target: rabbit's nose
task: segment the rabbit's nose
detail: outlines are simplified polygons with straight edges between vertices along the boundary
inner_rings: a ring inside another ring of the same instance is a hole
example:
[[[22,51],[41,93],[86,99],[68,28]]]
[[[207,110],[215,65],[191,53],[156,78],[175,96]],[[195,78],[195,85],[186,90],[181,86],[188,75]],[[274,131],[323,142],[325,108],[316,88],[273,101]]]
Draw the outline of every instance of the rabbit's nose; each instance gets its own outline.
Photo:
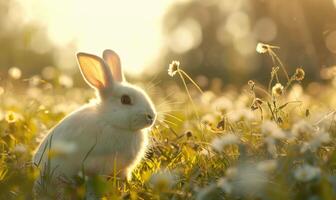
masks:
[[[151,124],[152,122],[153,124],[154,117],[151,115],[150,114],[146,114],[146,118],[147,122]]]

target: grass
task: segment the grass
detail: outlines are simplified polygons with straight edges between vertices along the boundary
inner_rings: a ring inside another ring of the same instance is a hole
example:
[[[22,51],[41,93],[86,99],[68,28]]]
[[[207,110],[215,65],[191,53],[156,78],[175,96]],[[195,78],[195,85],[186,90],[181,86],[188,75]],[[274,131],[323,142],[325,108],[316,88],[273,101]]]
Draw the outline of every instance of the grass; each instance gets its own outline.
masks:
[[[300,84],[303,78],[294,72],[292,76],[287,72],[279,58],[275,53],[278,47],[262,44],[264,49],[260,52],[270,56],[275,65],[270,69],[271,77],[267,89],[251,80],[239,91],[232,89],[216,94],[212,91],[203,91],[193,82],[188,86],[191,77],[179,67],[178,76],[173,76],[175,84],[156,86],[159,95],[150,94],[157,106],[159,113],[159,119],[151,132],[151,145],[146,157],[134,172],[132,181],[125,183],[114,177],[107,178],[78,176],[75,184],[69,186],[64,193],[71,195],[71,199],[80,199],[84,198],[86,188],[90,187],[101,195],[103,199],[273,199],[336,199],[336,153],[335,148],[336,120],[336,88],[331,84],[310,83],[305,89]],[[38,171],[31,162],[32,154],[44,134],[67,114],[90,100],[94,95],[92,90],[61,86],[55,81],[27,81],[16,77],[0,82],[4,92],[0,97],[0,199],[31,199],[34,181],[38,175]],[[281,77],[285,80],[281,84]]]

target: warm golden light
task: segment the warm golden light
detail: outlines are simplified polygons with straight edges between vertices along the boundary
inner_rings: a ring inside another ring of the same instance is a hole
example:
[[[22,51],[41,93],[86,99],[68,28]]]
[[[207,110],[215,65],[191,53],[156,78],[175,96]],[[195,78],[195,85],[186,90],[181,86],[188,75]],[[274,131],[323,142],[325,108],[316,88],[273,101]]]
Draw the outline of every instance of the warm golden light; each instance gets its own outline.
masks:
[[[100,55],[103,50],[107,48],[113,49],[119,53],[122,58],[124,67],[128,73],[135,74],[140,74],[155,58],[160,52],[160,48],[162,44],[161,25],[162,18],[166,10],[174,1],[162,1],[150,0],[145,2],[125,0],[124,1],[110,0],[91,1],[87,0],[61,0],[55,1],[51,0],[43,1],[34,0],[30,1],[24,0],[18,0],[23,10],[22,16],[24,21],[35,21],[43,24],[47,30],[48,35],[55,45],[61,47],[70,42],[75,41],[79,51],[91,52]],[[62,62],[63,67],[70,64]]]

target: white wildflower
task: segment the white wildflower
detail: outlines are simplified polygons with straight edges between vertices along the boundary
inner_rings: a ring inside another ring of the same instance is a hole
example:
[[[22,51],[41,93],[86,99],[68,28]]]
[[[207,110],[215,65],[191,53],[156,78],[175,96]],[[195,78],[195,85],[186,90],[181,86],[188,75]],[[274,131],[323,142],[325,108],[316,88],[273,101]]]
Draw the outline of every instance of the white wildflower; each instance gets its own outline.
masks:
[[[205,125],[209,125],[209,126],[213,125],[213,124],[216,120],[214,115],[210,114],[207,114],[203,116],[201,120],[201,123]]]
[[[233,187],[232,185],[227,178],[223,177],[225,178],[220,178],[217,183],[217,186],[223,190],[224,192],[229,194],[232,193]]]
[[[298,180],[304,182],[310,181],[316,178],[320,175],[321,171],[320,168],[309,165],[310,164],[304,164],[306,165],[299,166],[294,172],[294,177]]]
[[[22,74],[21,70],[17,67],[11,67],[8,71],[9,76],[14,79],[20,79],[22,75]]]
[[[162,190],[170,189],[176,182],[176,175],[175,175],[170,172],[165,171],[161,171],[156,173],[155,173],[151,175],[150,182],[151,186],[157,190],[163,191]]]
[[[216,99],[212,104],[212,109],[222,114],[223,114],[227,112],[232,109],[233,105],[233,104],[231,100],[224,96],[221,97]]]
[[[305,143],[304,144],[301,149],[301,152],[304,152],[308,150],[309,149],[313,152],[315,152],[323,143],[327,143],[330,142],[331,139],[329,133],[324,131],[318,131],[320,132],[316,132],[313,137],[309,142]]]
[[[256,119],[255,114],[251,109],[243,108],[239,109],[237,109],[233,112],[229,113],[228,117],[229,121],[233,122],[237,122],[244,119],[247,121],[252,121]]]
[[[218,194],[216,193],[217,189],[217,185],[215,184],[210,184],[209,186],[199,189],[197,192],[196,200],[201,200],[216,199],[218,198]]]
[[[275,159],[277,156],[277,149],[275,143],[275,139],[272,137],[269,136],[265,138],[265,142],[267,145],[267,150]]]
[[[276,97],[278,97],[282,95],[284,91],[284,88],[282,84],[280,83],[276,83],[272,88],[272,95]]]
[[[315,130],[313,126],[308,122],[305,120],[301,120],[297,122],[292,126],[292,127],[291,131],[293,135],[293,136],[297,137],[302,136],[307,134],[309,135],[316,131]]]
[[[261,192],[268,182],[268,177],[266,173],[262,171],[258,170],[257,170],[255,165],[243,165],[238,168],[238,172],[237,175],[232,181],[233,186],[234,190],[235,190],[241,194],[249,196],[256,193]]]
[[[213,100],[214,98],[215,100],[216,95],[211,91],[205,91],[201,96],[201,102],[205,105],[209,105]]]
[[[237,109],[242,109],[246,108],[245,109],[247,108],[245,107],[250,104],[251,99],[249,98],[251,97],[245,94],[242,94],[235,98],[234,102],[236,110]],[[247,109],[248,110],[249,110],[251,109]]]
[[[295,80],[300,81],[302,81],[303,80],[305,76],[305,72],[302,67],[300,67],[296,69],[294,76],[295,76]]]
[[[33,87],[39,85],[42,81],[40,76],[39,75],[36,75],[32,76],[29,80],[29,85]]]
[[[63,74],[59,76],[58,80],[59,84],[67,88],[71,88],[73,85],[73,81],[72,77],[64,74]]]
[[[277,139],[282,139],[286,137],[286,135],[282,129],[274,122],[269,120],[266,120],[261,126],[261,132],[266,136],[270,136]]]
[[[175,60],[170,64],[169,63],[168,72],[168,76],[169,74],[172,78],[178,71],[180,66],[180,62]]]
[[[261,54],[266,53],[268,50],[268,45],[267,45],[263,43],[261,43],[259,42],[256,47],[256,52],[257,52]]]
[[[225,146],[239,143],[239,137],[233,134],[228,134],[221,137],[216,138],[212,141],[211,145],[214,150],[218,151],[222,151]]]
[[[225,173],[227,178],[230,178],[231,179],[235,177],[235,175],[236,177],[238,173],[238,169],[235,167],[230,167],[226,169],[226,173]]]

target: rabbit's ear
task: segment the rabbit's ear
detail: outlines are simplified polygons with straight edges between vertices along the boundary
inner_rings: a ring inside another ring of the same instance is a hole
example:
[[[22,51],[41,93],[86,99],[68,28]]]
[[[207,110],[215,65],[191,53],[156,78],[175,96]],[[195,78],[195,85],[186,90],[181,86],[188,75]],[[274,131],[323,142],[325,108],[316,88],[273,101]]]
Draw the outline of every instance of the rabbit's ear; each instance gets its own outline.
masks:
[[[116,54],[113,50],[107,49],[103,52],[103,58],[107,64],[110,69],[112,73],[113,79],[119,82],[121,82],[125,81],[125,78],[122,70],[121,63],[120,59],[117,53]]]
[[[105,62],[100,57],[90,54],[79,52],[81,53],[77,53],[77,57],[81,72],[83,76],[86,81],[90,86],[98,89],[102,89],[111,87],[113,83],[113,79],[111,75],[110,69],[107,67]]]

